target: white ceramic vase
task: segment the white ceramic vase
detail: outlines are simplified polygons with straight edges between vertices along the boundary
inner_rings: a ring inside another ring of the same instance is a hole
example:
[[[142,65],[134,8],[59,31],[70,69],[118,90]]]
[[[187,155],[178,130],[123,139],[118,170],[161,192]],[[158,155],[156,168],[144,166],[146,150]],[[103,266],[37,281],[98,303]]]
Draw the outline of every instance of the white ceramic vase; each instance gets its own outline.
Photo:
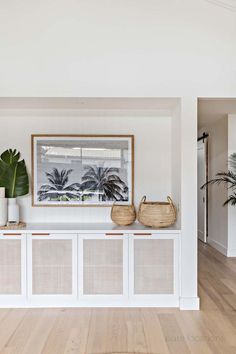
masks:
[[[8,198],[8,222],[20,223],[19,222],[19,204],[18,206],[16,198]]]
[[[0,198],[0,226],[5,226],[7,223],[8,217],[8,213],[7,198]]]

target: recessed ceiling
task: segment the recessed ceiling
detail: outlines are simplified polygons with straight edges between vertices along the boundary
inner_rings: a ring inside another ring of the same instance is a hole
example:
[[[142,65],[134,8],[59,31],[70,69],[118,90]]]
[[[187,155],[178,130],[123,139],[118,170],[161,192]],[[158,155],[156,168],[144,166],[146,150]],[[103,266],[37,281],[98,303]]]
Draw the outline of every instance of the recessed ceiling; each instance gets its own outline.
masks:
[[[236,11],[236,0],[205,0],[207,1],[214,4],[222,7],[232,11]]]

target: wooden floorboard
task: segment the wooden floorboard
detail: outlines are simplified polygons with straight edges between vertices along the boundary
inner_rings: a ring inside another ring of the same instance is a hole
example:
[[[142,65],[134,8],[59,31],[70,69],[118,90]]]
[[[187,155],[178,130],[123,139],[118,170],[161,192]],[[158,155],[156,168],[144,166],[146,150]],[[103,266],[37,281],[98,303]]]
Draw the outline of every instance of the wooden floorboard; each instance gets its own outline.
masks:
[[[199,294],[201,298],[201,311],[181,311],[177,309],[126,308],[98,308],[90,309],[86,308],[66,309],[0,309],[0,354],[135,354],[183,354],[187,353],[200,354],[236,354],[236,259],[225,257],[209,246],[199,243]]]

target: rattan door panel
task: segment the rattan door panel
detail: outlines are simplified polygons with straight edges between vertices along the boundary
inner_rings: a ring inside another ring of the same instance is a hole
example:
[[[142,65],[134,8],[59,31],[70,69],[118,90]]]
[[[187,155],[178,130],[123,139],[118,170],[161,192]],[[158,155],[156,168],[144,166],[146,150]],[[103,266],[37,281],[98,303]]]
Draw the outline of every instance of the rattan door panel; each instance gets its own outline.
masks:
[[[20,295],[22,290],[21,279],[21,271],[22,273],[21,264],[21,239],[1,239],[0,242],[0,294],[2,295],[6,294],[13,295]]]
[[[85,239],[83,242],[83,293],[86,295],[123,295],[123,240],[99,239]]]
[[[32,239],[32,295],[54,295],[58,294],[63,295],[67,295],[72,294],[72,239]]]
[[[173,294],[174,290],[174,241],[166,239],[134,239],[134,294],[136,295],[143,294],[141,295],[156,294]]]

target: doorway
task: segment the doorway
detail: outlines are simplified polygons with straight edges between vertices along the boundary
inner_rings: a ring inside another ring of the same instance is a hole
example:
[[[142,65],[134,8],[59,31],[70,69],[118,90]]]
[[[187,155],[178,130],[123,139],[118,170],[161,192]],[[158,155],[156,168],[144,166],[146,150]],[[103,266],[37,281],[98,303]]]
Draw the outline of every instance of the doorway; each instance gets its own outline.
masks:
[[[198,237],[202,242],[207,243],[208,231],[208,188],[200,189],[208,180],[208,134],[204,133],[201,137],[198,138],[197,156],[198,158]]]

